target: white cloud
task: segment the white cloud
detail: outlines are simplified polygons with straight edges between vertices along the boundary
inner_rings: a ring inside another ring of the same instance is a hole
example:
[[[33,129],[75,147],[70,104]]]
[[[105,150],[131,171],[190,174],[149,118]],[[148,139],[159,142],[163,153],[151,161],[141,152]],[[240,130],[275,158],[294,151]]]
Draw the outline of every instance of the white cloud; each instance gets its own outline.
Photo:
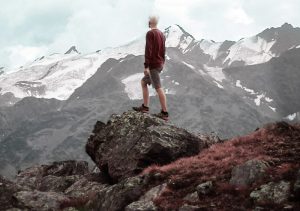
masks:
[[[300,7],[299,0],[250,0],[134,0],[44,0],[40,1],[32,0],[18,0],[10,1],[0,0],[1,4],[0,11],[0,23],[1,27],[0,40],[0,66],[16,66],[23,62],[31,61],[38,57],[55,52],[64,53],[71,45],[76,45],[80,52],[90,52],[107,47],[123,44],[145,33],[147,29],[147,19],[150,14],[160,15],[160,29],[175,23],[180,25],[197,39],[205,38],[220,41],[227,39],[232,40],[237,40],[243,37],[254,35],[268,27],[276,27],[286,22],[299,26],[300,20]],[[31,49],[31,54],[17,53],[17,49],[21,51],[25,49]]]
[[[225,18],[234,23],[239,24],[243,24],[247,25],[252,23],[255,21],[250,17],[248,16],[244,10],[240,7],[237,7],[229,9],[225,15]]]
[[[37,58],[39,55],[43,55],[47,52],[48,48],[46,47],[25,46],[21,45],[18,45],[16,46],[12,46],[5,49],[4,50],[8,56],[9,62],[13,65],[10,67],[15,68],[16,68],[25,64],[33,60],[33,58]]]

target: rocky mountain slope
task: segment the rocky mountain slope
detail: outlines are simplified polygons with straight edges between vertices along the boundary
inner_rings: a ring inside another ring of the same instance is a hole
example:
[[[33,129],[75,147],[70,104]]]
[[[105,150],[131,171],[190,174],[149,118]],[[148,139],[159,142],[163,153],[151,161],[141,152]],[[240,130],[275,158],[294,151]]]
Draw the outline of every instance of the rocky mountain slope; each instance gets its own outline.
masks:
[[[285,117],[292,116],[288,118],[292,120],[300,118],[299,112],[300,104],[300,93],[297,91],[300,86],[299,82],[300,74],[299,68],[300,66],[300,49],[293,49],[283,53],[280,57],[271,59],[269,62],[261,64],[241,67],[233,67],[224,69],[223,71],[227,77],[232,83],[248,92],[246,96],[250,99],[254,96],[255,98],[254,102],[258,104],[266,104],[275,112],[279,115]]]
[[[292,125],[284,122],[269,124],[243,137],[238,137],[228,140],[221,140],[214,136],[197,135],[167,123],[150,115],[133,112],[126,112],[121,115],[112,115],[106,124],[102,122],[97,122],[86,144],[86,151],[100,169],[89,170],[88,164],[84,161],[71,160],[33,166],[19,172],[13,182],[1,176],[0,181],[0,210],[97,210],[110,211],[124,210],[129,211],[138,210],[142,211],[159,210],[294,210],[300,209],[300,126],[296,124]]]
[[[11,72],[0,75],[0,173],[9,177],[18,171],[34,164],[41,164],[46,162],[80,158],[92,164],[92,160],[84,152],[85,140],[97,120],[106,121],[111,113],[119,113],[141,103],[140,79],[142,75],[144,36],[122,46],[104,49],[90,54],[80,54],[74,45],[64,54],[55,54],[39,58],[35,61]],[[168,99],[172,123],[200,134],[214,133],[223,139],[246,134],[265,123],[282,120],[295,122],[299,121],[300,97],[297,91],[300,86],[299,73],[300,64],[298,61],[300,40],[299,29],[285,23],[282,27],[268,29],[254,36],[237,41],[227,41],[219,43],[208,40],[197,40],[180,26],[174,25],[165,29],[167,48],[166,64],[161,76]],[[159,105],[154,90],[151,89],[151,113],[159,112]],[[265,55],[272,55],[273,59]]]

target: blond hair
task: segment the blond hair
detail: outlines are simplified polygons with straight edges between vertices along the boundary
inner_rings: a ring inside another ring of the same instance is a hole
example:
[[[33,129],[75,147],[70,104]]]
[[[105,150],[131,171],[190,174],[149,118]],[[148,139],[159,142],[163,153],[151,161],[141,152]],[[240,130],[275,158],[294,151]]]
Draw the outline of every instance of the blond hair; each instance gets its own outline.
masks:
[[[149,22],[155,26],[157,26],[159,19],[159,17],[154,15],[150,16],[149,17]]]

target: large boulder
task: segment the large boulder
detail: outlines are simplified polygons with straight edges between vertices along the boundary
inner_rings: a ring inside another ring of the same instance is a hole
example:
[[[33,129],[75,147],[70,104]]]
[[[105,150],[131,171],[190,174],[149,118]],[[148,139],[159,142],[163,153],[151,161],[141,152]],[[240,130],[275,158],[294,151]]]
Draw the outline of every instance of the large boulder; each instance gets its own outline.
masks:
[[[290,182],[282,181],[281,181],[277,183],[273,182],[269,182],[268,184],[263,185],[257,190],[251,192],[250,196],[257,204],[264,203],[277,204],[281,204],[287,201],[290,194]]]
[[[112,115],[107,123],[97,122],[93,131],[94,134],[90,136],[86,145],[86,151],[101,170],[102,172],[106,172],[112,179],[115,182],[138,174],[146,167],[152,164],[166,164],[181,157],[185,157],[194,155],[207,146],[207,140],[203,141],[200,137],[190,133],[186,130],[167,123],[164,121],[148,114],[144,114],[132,111],[128,111],[120,115]]]
[[[249,160],[246,162],[233,168],[231,175],[230,184],[237,186],[248,186],[262,178],[266,173],[267,167],[268,169],[268,165],[265,161],[259,160],[254,160]]]

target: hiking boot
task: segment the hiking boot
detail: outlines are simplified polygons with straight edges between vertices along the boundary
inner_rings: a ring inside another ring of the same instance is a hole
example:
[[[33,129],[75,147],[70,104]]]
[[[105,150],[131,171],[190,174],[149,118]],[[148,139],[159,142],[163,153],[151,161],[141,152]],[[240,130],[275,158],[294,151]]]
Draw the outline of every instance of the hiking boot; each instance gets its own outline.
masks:
[[[133,107],[132,106],[133,110],[144,113],[149,113],[149,107],[144,106],[144,104],[143,104],[139,107]]]
[[[164,120],[167,121],[169,120],[169,116],[168,112],[161,111],[160,113],[156,114],[153,115]]]

